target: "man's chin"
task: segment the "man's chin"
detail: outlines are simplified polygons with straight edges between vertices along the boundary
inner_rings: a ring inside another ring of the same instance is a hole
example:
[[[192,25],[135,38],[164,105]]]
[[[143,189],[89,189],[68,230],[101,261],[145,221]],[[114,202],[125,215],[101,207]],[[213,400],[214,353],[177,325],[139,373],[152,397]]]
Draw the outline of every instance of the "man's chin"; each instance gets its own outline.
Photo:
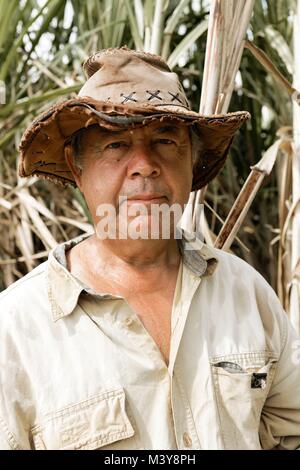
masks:
[[[134,217],[129,217],[125,220],[120,220],[119,228],[120,238],[125,236],[129,240],[150,240],[169,239],[174,238],[174,224],[164,224],[162,218],[163,217],[156,217],[150,214],[148,215],[142,215]]]

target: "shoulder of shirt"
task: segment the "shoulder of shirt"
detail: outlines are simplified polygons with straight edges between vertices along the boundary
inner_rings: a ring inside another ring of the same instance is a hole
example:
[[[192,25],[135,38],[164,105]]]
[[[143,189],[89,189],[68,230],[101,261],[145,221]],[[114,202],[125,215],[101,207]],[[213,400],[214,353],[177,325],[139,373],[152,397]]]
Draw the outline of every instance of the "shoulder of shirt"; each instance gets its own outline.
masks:
[[[231,270],[235,271],[237,269],[252,276],[252,277],[261,281],[262,280],[270,287],[268,283],[258,271],[248,263],[238,256],[232,253],[227,252],[204,244],[202,249],[199,251],[205,250],[205,253],[209,253],[211,257],[215,258],[218,262],[216,272],[219,271],[221,275],[224,270]]]
[[[228,322],[232,321],[237,323],[241,321],[241,316],[244,324],[254,325],[258,335],[261,327],[263,329],[266,340],[267,347],[273,351],[277,351],[280,355],[285,345],[288,332],[294,330],[291,322],[273,288],[261,274],[247,262],[235,255],[203,244],[204,256],[211,256],[216,259],[217,263],[216,268],[211,276],[206,277],[204,282],[213,284],[209,287],[216,296],[222,291],[221,300],[221,305],[224,305],[224,297],[228,297],[229,310],[225,308],[221,311],[224,318],[225,314]],[[245,305],[245,301],[241,302],[244,299],[248,299],[249,304]]]
[[[20,310],[28,304],[30,305],[35,293],[38,295],[42,291],[46,292],[46,281],[45,272],[48,264],[48,260],[39,265],[20,279],[16,281],[0,293],[0,320],[4,315],[7,310],[15,307],[16,310]]]
[[[207,253],[217,260],[217,266],[212,277],[211,276],[212,283],[215,276],[220,276],[224,277],[237,275],[237,280],[242,276],[247,278],[247,288],[249,291],[264,292],[268,294],[281,310],[283,310],[281,304],[273,288],[261,274],[252,266],[241,258],[236,255],[204,244],[203,249],[207,257]],[[237,281],[237,291],[239,290],[239,284]]]
[[[219,249],[209,247],[205,245],[206,249],[217,259],[217,268],[211,278],[217,280],[215,276],[230,280],[230,276],[235,278],[234,286],[231,290],[230,295],[237,299],[245,290],[252,297],[254,302],[257,306],[257,312],[264,323],[266,319],[272,316],[279,325],[281,331],[287,317],[282,305],[276,293],[272,287],[262,275],[253,267],[248,263],[236,255]],[[251,316],[254,310],[251,310]]]

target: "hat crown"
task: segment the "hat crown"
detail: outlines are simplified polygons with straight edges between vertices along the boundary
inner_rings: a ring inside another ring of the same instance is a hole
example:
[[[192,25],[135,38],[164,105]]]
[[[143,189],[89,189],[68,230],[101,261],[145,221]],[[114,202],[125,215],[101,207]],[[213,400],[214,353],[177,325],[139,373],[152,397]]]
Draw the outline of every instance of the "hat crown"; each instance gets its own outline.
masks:
[[[109,57],[121,57],[126,58],[135,57],[147,62],[156,67],[166,71],[171,72],[171,70],[168,65],[160,56],[153,54],[129,49],[127,46],[124,46],[120,48],[110,48],[101,50],[97,52],[92,55],[84,62],[83,67],[86,74],[87,78],[90,78],[93,74],[99,70]]]
[[[177,108],[190,109],[187,99],[182,86],[176,73],[172,72],[167,64],[161,57],[151,54],[138,51],[133,51],[125,47],[122,48],[102,50],[89,57],[84,64],[84,69],[88,79],[80,91],[78,96],[86,96],[100,101],[109,102],[115,104],[127,104],[141,106],[154,106],[163,109]]]

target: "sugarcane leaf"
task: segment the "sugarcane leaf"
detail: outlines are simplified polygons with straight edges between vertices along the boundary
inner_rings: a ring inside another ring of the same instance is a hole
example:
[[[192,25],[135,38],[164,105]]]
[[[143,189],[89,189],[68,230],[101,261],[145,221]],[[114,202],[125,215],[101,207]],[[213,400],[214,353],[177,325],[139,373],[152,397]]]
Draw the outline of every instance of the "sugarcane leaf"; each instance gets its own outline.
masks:
[[[189,50],[192,46],[199,38],[203,34],[207,31],[208,23],[205,19],[200,24],[193,29],[178,45],[170,55],[167,61],[168,64],[171,69],[177,64],[181,56]]]

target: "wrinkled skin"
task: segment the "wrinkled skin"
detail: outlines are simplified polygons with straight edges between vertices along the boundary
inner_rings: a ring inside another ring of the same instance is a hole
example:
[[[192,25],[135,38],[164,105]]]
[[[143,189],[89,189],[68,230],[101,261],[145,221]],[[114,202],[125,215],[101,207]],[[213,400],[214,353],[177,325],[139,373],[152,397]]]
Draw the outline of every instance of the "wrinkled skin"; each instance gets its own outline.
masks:
[[[149,216],[139,216],[139,223],[151,226],[150,215],[150,204],[178,204],[182,207],[187,202],[192,182],[192,163],[190,143],[188,130],[186,126],[170,121],[158,122],[130,131],[117,132],[108,132],[99,128],[92,128],[84,134],[82,143],[83,153],[80,157],[84,165],[81,172],[74,165],[71,147],[66,149],[66,157],[77,184],[85,198],[93,219],[95,226],[99,220],[97,216],[97,209],[102,203],[111,204],[119,211],[119,198],[123,196],[129,200],[129,205],[141,203],[149,209]],[[140,244],[134,239],[135,245]],[[148,247],[152,242],[148,240]]]

